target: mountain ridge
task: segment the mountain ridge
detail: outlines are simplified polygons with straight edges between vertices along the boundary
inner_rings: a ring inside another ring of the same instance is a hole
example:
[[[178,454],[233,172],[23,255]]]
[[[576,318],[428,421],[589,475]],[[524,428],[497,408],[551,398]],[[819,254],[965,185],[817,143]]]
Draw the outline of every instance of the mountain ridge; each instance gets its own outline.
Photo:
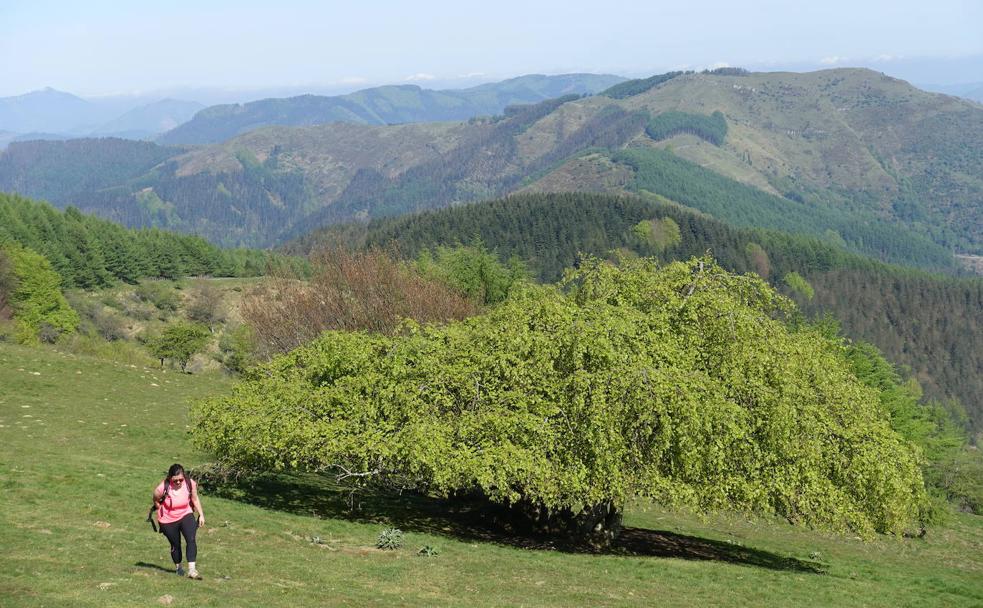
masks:
[[[420,123],[388,126],[336,123],[306,127],[263,127],[219,144],[161,151],[161,164],[142,176],[133,176],[95,193],[66,187],[51,202],[75,205],[126,222],[195,231],[228,244],[271,245],[327,223],[409,212],[490,198],[521,190],[611,189],[622,193],[654,188],[667,197],[671,184],[646,182],[638,167],[612,161],[614,153],[625,149],[659,150],[779,199],[768,203],[813,216],[810,225],[821,232],[814,209],[838,215],[848,226],[868,223],[896,230],[896,241],[905,233],[931,239],[944,248],[971,255],[983,248],[980,210],[983,198],[983,108],[955,98],[923,92],[903,82],[868,70],[839,69],[808,73],[694,73],[674,76],[638,93],[618,98],[576,95],[508,108],[501,116],[446,123]],[[32,165],[18,160],[24,151],[16,143],[0,159],[0,189],[26,183]],[[653,121],[671,112],[678,126],[653,140]],[[708,139],[698,135],[718,111],[725,130]],[[62,155],[70,174],[71,157],[48,143],[49,155]],[[92,141],[93,150],[121,144]]]
[[[203,109],[189,121],[158,137],[158,144],[198,144],[219,143],[257,128],[267,126],[300,126],[339,122],[381,125],[412,122],[464,121],[477,116],[497,114],[510,105],[535,102],[570,94],[582,95],[598,92],[626,79],[619,76],[599,74],[572,74],[552,75],[532,74],[462,89],[431,90],[412,84],[386,85],[337,96],[303,95],[285,98],[271,98],[240,104],[216,105]]]

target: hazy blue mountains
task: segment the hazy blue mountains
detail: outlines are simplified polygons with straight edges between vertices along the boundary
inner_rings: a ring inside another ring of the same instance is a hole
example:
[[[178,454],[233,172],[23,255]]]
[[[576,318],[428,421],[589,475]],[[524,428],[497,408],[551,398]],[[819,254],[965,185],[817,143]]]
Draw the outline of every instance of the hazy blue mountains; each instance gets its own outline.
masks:
[[[164,144],[198,144],[219,143],[260,127],[269,126],[306,126],[338,122],[374,125],[421,122],[463,121],[474,117],[500,114],[507,106],[534,103],[567,95],[581,95],[597,93],[625,80],[617,75],[566,74],[553,76],[530,75],[458,90],[428,90],[415,85],[394,85],[371,88],[340,96],[303,95],[286,98],[272,98],[241,104],[216,105],[202,110],[190,121],[162,135],[157,141]]]

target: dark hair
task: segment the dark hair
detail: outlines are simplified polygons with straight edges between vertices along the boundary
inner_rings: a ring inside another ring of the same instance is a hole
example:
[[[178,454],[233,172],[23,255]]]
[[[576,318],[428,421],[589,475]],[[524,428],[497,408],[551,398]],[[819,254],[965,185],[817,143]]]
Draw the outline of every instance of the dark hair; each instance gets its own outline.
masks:
[[[185,474],[185,471],[182,465],[177,463],[175,463],[170,466],[167,475],[168,482],[174,476],[178,474]]]

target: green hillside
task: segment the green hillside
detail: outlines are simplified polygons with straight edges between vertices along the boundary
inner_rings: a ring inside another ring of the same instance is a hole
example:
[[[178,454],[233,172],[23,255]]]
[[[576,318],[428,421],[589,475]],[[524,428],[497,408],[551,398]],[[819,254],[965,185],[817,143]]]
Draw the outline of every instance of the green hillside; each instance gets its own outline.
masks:
[[[663,178],[642,168],[638,157],[653,148],[648,158],[668,159],[667,153],[703,168],[661,162],[689,180],[690,200],[680,202],[736,221],[721,199],[702,201],[708,190],[741,192],[741,224],[772,227],[820,235],[835,232],[853,250],[889,261],[932,268],[953,267],[949,253],[980,253],[983,150],[983,109],[953,97],[930,94],[869,70],[846,69],[801,74],[724,72],[682,74],[614,96],[566,97],[508,108],[501,116],[460,122],[377,126],[339,123],[304,127],[268,127],[173,157],[174,149],[153,149],[165,160],[138,177],[131,172],[102,179],[80,191],[75,181],[37,174],[45,155],[63,156],[66,144],[37,144],[38,162],[17,162],[24,156],[16,143],[0,157],[0,188],[47,196],[58,205],[71,204],[133,226],[156,226],[196,233],[223,244],[265,246],[298,236],[319,225],[411,212],[491,198],[522,190],[659,191],[663,186],[685,198],[677,185],[656,183]],[[111,144],[100,140],[79,144],[78,157],[99,158]],[[599,151],[600,166],[585,162],[582,156]],[[60,161],[66,175],[83,173]],[[609,172],[611,155],[623,165]],[[741,184],[765,193],[751,195]]]
[[[181,148],[164,147],[151,143],[115,138],[98,139],[77,139],[65,141],[40,141],[16,142],[0,153],[0,191],[13,192],[63,205],[73,204],[73,199],[91,197],[107,189],[127,184],[132,180],[147,173],[160,163],[181,153]]]
[[[788,232],[820,236],[854,251],[889,261],[932,269],[949,270],[955,268],[952,253],[923,236],[915,234],[899,225],[886,222],[869,213],[845,210],[829,205],[815,204],[771,194],[728,178],[680,157],[666,150],[651,148],[629,148],[614,154],[612,160],[630,165],[634,172],[633,189],[640,192],[651,192],[710,215],[738,227],[756,227],[776,229]]]
[[[622,541],[606,554],[578,551],[495,529],[480,515],[445,502],[408,493],[361,495],[359,511],[351,512],[346,505],[347,493],[325,477],[284,475],[261,477],[249,485],[205,488],[202,494],[208,525],[199,532],[199,565],[204,581],[181,580],[169,571],[168,544],[143,521],[152,489],[172,461],[195,467],[213,458],[189,445],[186,414],[191,401],[229,391],[229,381],[218,375],[190,375],[111,363],[50,350],[0,344],[0,457],[4,507],[0,516],[0,597],[5,608],[44,606],[106,607],[143,605],[248,606],[347,605],[370,606],[563,606],[651,606],[653,596],[668,605],[761,606],[814,605],[859,606],[972,606],[983,602],[983,524],[980,517],[960,514],[944,527],[932,527],[924,539],[878,538],[868,541],[793,527],[782,521],[723,515],[705,519],[640,503],[628,510]],[[374,547],[380,532],[391,524],[407,532],[403,549],[382,552]],[[426,544],[437,549],[435,558],[415,555]]]
[[[579,95],[595,93],[625,79],[614,75],[565,74],[556,76],[528,75],[460,90],[428,90],[415,85],[397,85],[372,88],[336,97],[309,95],[287,98],[267,99],[241,104],[212,106],[199,112],[189,121],[160,136],[157,141],[164,144],[196,144],[219,143],[246,132],[265,126],[297,126],[341,122],[375,125],[416,122],[462,121],[478,116],[489,116],[499,114],[510,105],[533,103],[570,94]]]
[[[224,251],[199,237],[172,233],[156,229],[132,230],[102,219],[81,213],[74,207],[62,212],[48,205],[17,196],[0,193],[0,247],[11,242],[44,255],[60,276],[64,286],[88,289],[108,286],[120,281],[132,283],[141,278],[171,278],[196,275],[231,276],[255,276],[265,273],[270,265],[296,265],[296,261],[268,252],[241,249]]]
[[[544,281],[556,281],[563,269],[577,262],[580,253],[604,256],[616,248],[664,260],[687,259],[709,252],[726,268],[738,272],[758,272],[791,294],[809,315],[833,314],[849,337],[875,343],[893,361],[908,366],[932,396],[958,398],[968,410],[974,431],[983,431],[983,373],[983,358],[978,347],[983,340],[979,315],[983,307],[983,280],[948,278],[883,264],[845,251],[823,240],[758,229],[737,228],[670,203],[632,197],[580,194],[518,195],[501,200],[361,224],[334,227],[293,243],[287,250],[301,252],[326,243],[363,247],[395,245],[404,256],[415,257],[421,250],[443,244],[470,243],[478,239],[505,259],[514,255],[527,261],[537,276]],[[680,242],[670,248],[638,235],[634,229],[641,221],[670,217],[679,226]],[[815,298],[809,301],[785,287],[784,278],[790,272],[799,272],[817,289]]]

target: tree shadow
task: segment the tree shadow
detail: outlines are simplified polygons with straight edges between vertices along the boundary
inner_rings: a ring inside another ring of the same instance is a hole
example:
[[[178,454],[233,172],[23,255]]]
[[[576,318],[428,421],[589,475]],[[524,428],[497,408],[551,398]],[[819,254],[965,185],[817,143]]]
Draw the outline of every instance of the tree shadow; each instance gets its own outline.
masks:
[[[778,570],[817,574],[826,573],[822,565],[736,544],[666,531],[626,527],[612,544],[601,547],[581,541],[537,534],[516,523],[506,507],[485,501],[461,498],[447,499],[429,497],[417,493],[364,489],[354,496],[327,477],[307,474],[284,474],[259,477],[246,481],[209,487],[203,480],[203,490],[211,495],[234,500],[267,509],[317,517],[343,519],[363,523],[378,523],[395,526],[403,530],[442,535],[466,542],[486,542],[528,549],[627,556],[675,558],[722,562]]]

